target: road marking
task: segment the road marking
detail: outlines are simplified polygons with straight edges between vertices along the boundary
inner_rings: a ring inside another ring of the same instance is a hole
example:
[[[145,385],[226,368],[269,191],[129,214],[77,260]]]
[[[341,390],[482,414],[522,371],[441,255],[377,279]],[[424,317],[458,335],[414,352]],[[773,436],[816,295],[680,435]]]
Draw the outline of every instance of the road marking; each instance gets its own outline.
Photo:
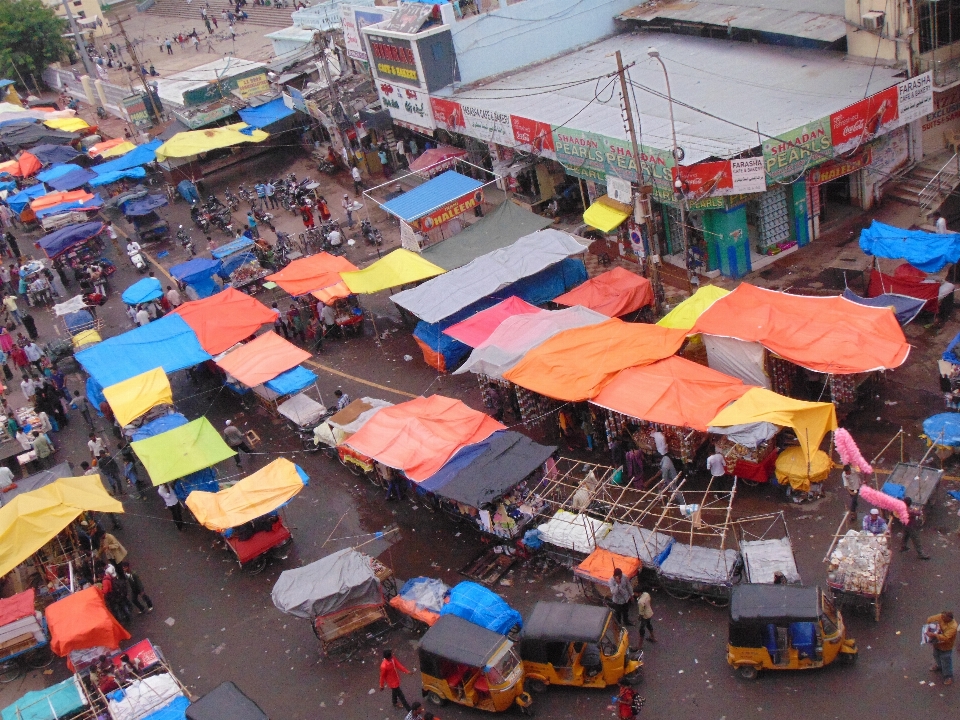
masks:
[[[419,396],[357,377],[311,360],[306,360],[306,364],[318,369],[350,380],[359,383],[402,396],[410,398],[417,398]]]

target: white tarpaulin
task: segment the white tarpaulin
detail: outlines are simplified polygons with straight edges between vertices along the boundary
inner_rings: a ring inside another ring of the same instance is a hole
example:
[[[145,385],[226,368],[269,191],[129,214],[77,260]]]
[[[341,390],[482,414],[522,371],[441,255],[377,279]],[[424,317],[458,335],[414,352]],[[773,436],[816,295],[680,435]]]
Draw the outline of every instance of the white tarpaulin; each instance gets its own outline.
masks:
[[[517,315],[505,319],[483,343],[474,349],[468,358],[453,374],[472,372],[498,379],[520,361],[527,352],[557,334],[566,330],[597,324],[610,320],[606,316],[581,306],[575,306],[561,310]]]
[[[86,308],[87,306],[82,295],[78,295],[65,302],[54,306],[55,315],[58,317],[78,312]]]
[[[740,547],[743,559],[747,582],[773,584],[775,572],[782,572],[789,583],[800,583],[801,579],[796,564],[795,558],[789,538],[784,537],[777,539],[742,541]]]
[[[585,252],[587,248],[572,235],[558,230],[547,228],[521,238],[511,245],[484,255],[461,267],[434,278],[417,287],[390,296],[394,302],[428,323],[439,322],[471,304],[513,283],[537,273],[571,256]]]
[[[709,367],[732,377],[738,378],[748,385],[771,389],[771,384],[764,367],[765,351],[761,344],[722,336],[703,334],[702,338],[707,351]]]
[[[326,408],[322,405],[303,393],[295,395],[278,406],[278,412],[301,427],[305,427],[317,424],[326,412]]]

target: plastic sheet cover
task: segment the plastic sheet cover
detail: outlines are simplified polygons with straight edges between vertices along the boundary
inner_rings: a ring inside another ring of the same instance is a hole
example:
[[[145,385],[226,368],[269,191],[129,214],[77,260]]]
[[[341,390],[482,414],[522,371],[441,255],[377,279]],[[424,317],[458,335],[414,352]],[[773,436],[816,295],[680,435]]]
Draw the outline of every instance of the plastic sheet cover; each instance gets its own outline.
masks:
[[[446,328],[443,333],[474,349],[487,340],[492,333],[508,318],[517,315],[542,313],[547,312],[515,296],[511,296],[501,302],[466,319]]]
[[[366,556],[352,548],[347,548],[302,567],[285,571],[281,574],[273,588],[271,595],[274,605],[284,613],[307,619],[325,616],[347,608],[382,605],[383,599],[381,588]]]
[[[226,444],[219,433],[206,418],[202,417],[185,425],[147,439],[133,442],[131,446],[150,476],[153,485],[157,486],[186,476],[197,471],[214,466],[220,462],[236,455],[235,451]]]
[[[310,353],[282,338],[273,331],[269,331],[244,344],[217,360],[217,365],[223,370],[238,381],[249,387],[255,387],[275,378],[279,375],[290,370],[311,357]]]
[[[43,690],[29,691],[16,701],[2,710],[2,720],[56,720],[72,716],[84,708],[87,704],[84,694],[79,684],[78,676],[71,676],[65,680]]]
[[[156,278],[147,277],[138,281],[123,291],[121,298],[124,303],[128,305],[136,305],[158,299],[162,296],[163,290],[160,281]]]
[[[916,230],[905,230],[873,220],[870,226],[861,231],[859,245],[865,254],[890,259],[903,259],[915,267],[926,272],[938,272],[948,264],[960,261],[960,234],[953,233],[939,234]]]
[[[242,120],[252,127],[260,129],[270,125],[294,114],[295,110],[286,107],[284,103],[284,99],[281,97],[256,107],[248,107],[241,109],[238,113]]]
[[[158,405],[173,403],[172,390],[168,379],[162,368],[156,368],[103,389],[103,393],[121,426],[126,425]]]
[[[156,159],[161,162],[169,158],[177,158],[188,157],[212,150],[248,143],[261,143],[269,137],[268,133],[251,127],[242,122],[220,127],[209,128],[202,130],[181,132],[175,135],[156,149]]]
[[[75,246],[99,234],[103,228],[103,222],[94,221],[67,226],[40,239],[38,244],[44,251],[48,258],[55,258]]]
[[[657,322],[658,325],[688,330],[694,327],[697,320],[715,301],[730,293],[726,289],[711,285],[701,287],[690,297],[683,301]]]
[[[669,554],[660,566],[660,574],[669,579],[714,585],[727,585],[733,582],[735,572],[740,560],[739,553],[732,549],[723,550],[679,543],[674,543]]]
[[[169,673],[162,673],[141,679],[135,679],[121,691],[116,691],[107,694],[109,715],[114,720],[146,720],[155,712],[163,708],[177,697],[182,697],[182,691],[177,683]]]
[[[506,636],[515,626],[522,629],[523,621],[519,612],[511,607],[505,600],[492,591],[476,583],[464,581],[452,588],[449,593],[449,601],[443,605],[440,611],[441,616],[454,615],[486,629]]]
[[[662,561],[675,541],[673,537],[665,534],[634,526],[615,522],[609,532],[598,539],[597,546],[616,554],[631,557],[638,557],[646,567],[659,567]]]
[[[354,272],[342,272],[341,277],[351,292],[361,294],[370,294],[416,282],[439,275],[444,272],[443,268],[436,266],[417,254],[403,248],[398,248],[365,268]]]
[[[956,413],[942,413],[930,417],[923,421],[923,434],[930,442],[936,445],[953,448],[960,447],[960,416]]]
[[[157,195],[148,195],[143,198],[127,201],[121,204],[120,208],[124,215],[128,217],[136,217],[145,215],[155,210],[168,204],[168,198],[164,195],[155,194]]]
[[[865,298],[856,294],[848,288],[843,291],[843,297],[855,303],[872,307],[892,307],[899,323],[903,326],[911,322],[923,309],[926,304],[925,300],[894,293],[883,293],[875,297]]]
[[[279,396],[289,395],[300,391],[315,383],[317,379],[317,375],[303,367],[299,366],[279,375],[273,379],[265,383],[264,386]]]
[[[248,697],[232,682],[225,682],[206,694],[187,708],[185,713],[187,720],[268,720],[268,717],[258,705]]]
[[[620,317],[636,311],[645,306],[654,304],[654,296],[652,286],[649,280],[624,268],[616,267],[589,280],[578,287],[554,299],[557,304],[565,306],[579,305],[596,311],[608,317]]]
[[[184,425],[188,423],[187,417],[179,413],[171,413],[155,419],[143,425],[134,432],[131,439],[134,441],[144,440]]]
[[[748,385],[770,389],[771,381],[765,370],[765,349],[760,343],[743,341],[735,338],[710,335],[703,335],[703,341],[707,351],[708,364],[710,368],[731,377],[738,378]]]
[[[541,524],[538,528],[541,540],[554,546],[571,550],[579,553],[588,554],[595,550],[599,539],[605,536],[611,529],[612,525],[583,514],[577,514],[564,510],[558,510],[555,514],[547,523]]]
[[[295,423],[298,427],[306,427],[315,426],[326,412],[325,407],[305,394],[300,392],[282,403],[278,407],[278,412]]]
[[[439,614],[444,604],[444,599],[450,588],[441,580],[421,576],[413,578],[404,583],[398,594],[403,599],[413,602],[418,610],[425,609]]]
[[[743,559],[747,583],[756,583],[773,584],[775,572],[782,572],[789,583],[800,583],[801,579],[796,564],[795,558],[789,538],[784,537],[775,539],[744,541],[740,542],[740,548]]]
[[[162,144],[162,140],[157,139],[140,146],[118,158],[105,163],[102,163],[91,168],[99,175],[110,174],[139,166],[147,163],[152,162],[156,159],[156,149]]]
[[[111,650],[117,649],[122,641],[130,639],[130,635],[117,621],[106,607],[101,591],[98,587],[90,587],[68,596],[48,606],[45,612],[50,634],[50,648],[56,654],[65,658],[72,650],[84,650],[95,647],[104,647]]]
[[[228,288],[212,297],[185,303],[175,310],[173,314],[180,316],[194,331],[203,349],[213,355],[221,353],[254,333],[264,324],[273,323],[275,316],[272,310],[256,299],[233,288]]]

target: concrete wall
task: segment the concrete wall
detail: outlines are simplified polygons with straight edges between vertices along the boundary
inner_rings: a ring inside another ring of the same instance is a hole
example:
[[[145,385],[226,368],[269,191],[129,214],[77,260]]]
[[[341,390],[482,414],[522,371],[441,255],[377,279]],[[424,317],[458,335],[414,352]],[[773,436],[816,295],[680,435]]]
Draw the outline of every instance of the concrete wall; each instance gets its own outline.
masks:
[[[848,23],[847,32],[848,55],[872,60],[876,57],[879,61],[907,63],[909,56],[908,48],[905,42],[895,42],[894,38],[905,37],[904,33],[910,25],[909,9],[906,0],[845,0],[845,16]],[[861,29],[862,16],[871,11],[877,11],[887,13],[881,39],[878,33]]]

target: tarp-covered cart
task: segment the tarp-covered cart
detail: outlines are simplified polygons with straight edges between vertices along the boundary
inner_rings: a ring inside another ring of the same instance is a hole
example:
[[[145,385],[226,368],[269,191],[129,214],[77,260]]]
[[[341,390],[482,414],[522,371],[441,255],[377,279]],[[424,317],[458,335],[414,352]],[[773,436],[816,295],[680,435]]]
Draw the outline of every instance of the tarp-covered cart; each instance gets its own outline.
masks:
[[[23,665],[33,668],[45,667],[53,658],[49,648],[49,640],[45,618],[35,609],[35,591],[31,588],[25,591],[4,599],[0,600],[0,684],[14,681],[22,672]]]
[[[165,195],[147,195],[146,197],[126,201],[121,204],[120,208],[126,218],[134,227],[139,242],[147,242],[164,238],[169,235],[169,223],[157,214],[156,209],[169,204]]]
[[[886,589],[892,556],[890,548],[890,529],[879,535],[851,529],[842,535],[843,528],[847,526],[850,514],[846,512],[824,560],[828,563],[827,582],[838,608],[857,608],[871,611],[875,620],[879,621],[882,608],[882,596]]]
[[[781,573],[787,584],[801,584],[801,579],[798,571],[789,533],[783,513],[741,519],[735,522],[743,564],[744,579],[747,583],[760,584],[773,584],[777,573]]]
[[[393,404],[386,401],[367,397],[353,401],[342,410],[331,416],[315,428],[313,441],[316,446],[320,446],[324,453],[331,458],[337,457],[345,467],[358,476],[365,474],[378,484],[380,483],[371,458],[362,455],[346,445],[345,441],[364,426],[378,411]]]

